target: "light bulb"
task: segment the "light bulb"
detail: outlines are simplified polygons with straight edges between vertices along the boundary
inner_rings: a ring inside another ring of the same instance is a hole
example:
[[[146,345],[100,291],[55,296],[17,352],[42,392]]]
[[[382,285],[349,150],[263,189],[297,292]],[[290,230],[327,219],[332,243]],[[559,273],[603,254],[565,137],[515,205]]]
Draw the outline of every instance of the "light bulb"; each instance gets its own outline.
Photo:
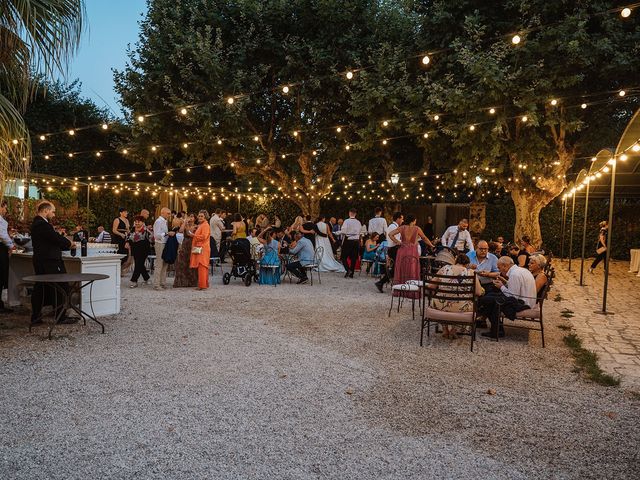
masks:
[[[631,9],[627,7],[628,8],[623,8],[621,11],[621,15],[623,18],[627,18],[629,17],[631,13]]]
[[[289,88],[288,86],[284,86],[282,89],[283,93],[287,94],[288,92],[289,94]]]
[[[618,95],[621,97],[623,97],[627,94],[626,93],[624,90],[620,90],[622,91],[619,91]]]
[[[383,120],[383,126],[386,127],[389,125],[389,122],[385,120],[384,122]]]
[[[430,57],[428,55],[424,55],[426,56],[423,56],[422,61],[423,65],[428,65],[430,62]]]
[[[141,115],[137,117],[137,119],[140,123],[144,122],[145,118],[145,117]]]
[[[528,117],[527,116],[523,116],[522,115],[521,120],[523,123],[528,121]]]
[[[104,123],[104,125],[103,123],[101,127],[103,130],[107,130],[108,128],[108,124]]]
[[[15,146],[16,145],[20,142],[16,139],[13,139],[12,142]]]
[[[45,155],[44,159],[45,157],[45,160],[47,160],[51,157],[49,155]]]
[[[294,131],[293,134],[294,137],[297,137],[298,135],[298,131]]]
[[[434,115],[433,119],[436,121],[438,121],[440,117],[438,116],[440,115]]]
[[[351,147],[349,146],[351,145],[346,145],[345,149],[348,151],[349,151]]]
[[[69,132],[68,132],[70,136],[74,136],[75,135],[75,131],[72,129],[73,130],[69,130]]]
[[[429,137],[429,134],[428,133],[424,133],[423,135],[423,139],[424,137],[425,139]]]
[[[383,145],[387,145],[388,141],[387,143],[387,140],[383,140],[382,143]]]
[[[125,149],[121,152],[125,155],[129,154],[128,153],[128,150],[126,149]]]
[[[621,154],[623,155],[620,155],[620,160],[622,161],[626,161],[628,158],[629,157],[625,154]]]
[[[183,148],[187,149],[188,147],[188,143],[184,143],[183,146]]]
[[[154,152],[157,151],[157,147],[156,146],[152,146],[151,150]]]
[[[254,141],[258,142],[259,141],[259,137],[258,136],[254,136]]]
[[[495,108],[490,108],[489,113],[493,115],[493,113],[494,115],[496,111]]]
[[[352,79],[354,75],[353,72],[350,71],[346,73],[346,78],[350,80]]]
[[[581,106],[582,109],[586,109],[587,108],[587,104],[586,103],[582,103]]]
[[[341,127],[337,127],[336,129],[337,133],[340,133],[342,131]]]
[[[182,108],[180,111],[181,114],[183,115],[187,115],[188,112],[186,108]]]
[[[222,140],[219,139],[217,142],[218,145],[222,145]]]
[[[558,102],[556,99],[552,99],[550,103],[551,103],[552,106],[556,106]]]
[[[100,157],[101,156],[101,152],[96,152],[96,157]]]
[[[472,124],[469,128],[470,131],[474,131],[475,130],[475,126],[473,125]]]
[[[521,42],[521,37],[518,35],[514,35],[511,40],[512,42],[512,44],[517,45]]]
[[[632,151],[635,152],[640,152],[640,144],[637,143],[632,146]]]
[[[227,100],[227,103],[230,105],[232,105],[234,102],[235,101],[233,97],[229,97]]]

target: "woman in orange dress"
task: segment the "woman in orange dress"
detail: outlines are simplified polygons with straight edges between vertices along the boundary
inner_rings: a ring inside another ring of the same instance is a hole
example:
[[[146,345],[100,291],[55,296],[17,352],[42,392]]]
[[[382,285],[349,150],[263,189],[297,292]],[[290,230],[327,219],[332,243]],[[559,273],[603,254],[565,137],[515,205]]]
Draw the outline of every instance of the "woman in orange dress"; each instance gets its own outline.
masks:
[[[202,210],[198,213],[197,222],[197,228],[194,233],[192,239],[192,250],[190,264],[190,268],[197,268],[198,274],[198,285],[197,290],[203,290],[209,288],[209,280],[210,248],[210,226],[208,220],[208,211]]]

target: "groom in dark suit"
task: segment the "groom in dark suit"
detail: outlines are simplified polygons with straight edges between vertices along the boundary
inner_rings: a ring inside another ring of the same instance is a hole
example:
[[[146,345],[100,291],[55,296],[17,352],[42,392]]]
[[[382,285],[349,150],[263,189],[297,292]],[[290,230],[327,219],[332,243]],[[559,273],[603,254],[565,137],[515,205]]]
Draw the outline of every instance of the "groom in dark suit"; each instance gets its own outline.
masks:
[[[51,202],[44,201],[38,205],[36,215],[31,226],[31,236],[33,248],[33,263],[35,275],[67,273],[62,258],[62,251],[71,249],[71,241],[56,232],[50,222],[55,217],[55,207]],[[42,324],[41,311],[43,304],[57,304],[56,317],[64,307],[64,300],[62,294],[50,287],[46,288],[42,283],[36,283],[31,297],[32,307],[31,324]],[[77,319],[66,318],[63,311],[57,323],[75,323]],[[68,289],[68,284],[60,284],[64,289]]]

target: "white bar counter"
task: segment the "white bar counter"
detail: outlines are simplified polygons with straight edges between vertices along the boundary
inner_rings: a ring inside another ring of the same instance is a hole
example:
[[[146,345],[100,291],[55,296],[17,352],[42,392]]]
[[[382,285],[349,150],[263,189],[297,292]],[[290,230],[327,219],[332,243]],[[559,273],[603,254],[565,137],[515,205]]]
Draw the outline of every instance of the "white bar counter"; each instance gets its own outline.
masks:
[[[123,255],[108,253],[91,254],[85,257],[77,256],[73,257],[67,252],[63,252],[63,259],[67,273],[96,273],[109,275],[108,279],[95,282],[93,286],[92,297],[93,310],[98,317],[120,313],[121,299],[120,287],[121,283],[121,259]],[[25,286],[22,281],[23,277],[34,274],[32,259],[33,255],[30,251],[29,253],[15,253],[11,255],[9,265],[8,292],[8,306],[17,306],[25,303],[30,306],[30,301],[27,295]],[[89,303],[89,289],[83,290],[80,302],[81,309],[91,313],[91,307]]]

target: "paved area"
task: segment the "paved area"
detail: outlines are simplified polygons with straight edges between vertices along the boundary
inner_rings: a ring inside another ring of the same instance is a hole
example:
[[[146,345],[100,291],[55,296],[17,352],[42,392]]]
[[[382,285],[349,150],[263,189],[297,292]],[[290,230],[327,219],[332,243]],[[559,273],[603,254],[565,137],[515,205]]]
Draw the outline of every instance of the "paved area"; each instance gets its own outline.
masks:
[[[607,304],[607,310],[613,315],[602,315],[593,312],[602,310],[602,302],[604,271],[602,263],[592,275],[586,271],[592,260],[585,261],[584,287],[579,286],[580,270],[580,259],[572,260],[572,271],[568,272],[568,261],[561,262],[555,261],[557,275],[556,288],[563,300],[556,305],[574,312],[570,321],[578,335],[582,338],[584,347],[598,354],[600,367],[606,372],[621,377],[622,387],[640,392],[640,278],[634,273],[629,273],[629,263],[616,261],[611,263]]]
[[[321,285],[244,286],[238,281],[223,287],[218,274],[210,291],[123,289],[123,313],[106,319],[107,333],[102,336],[95,327],[63,326],[49,342],[42,327],[28,335],[21,318],[0,317],[0,479],[6,479],[328,479],[361,478],[384,479],[477,478],[506,479],[640,479],[639,443],[640,398],[620,388],[592,384],[575,372],[572,358],[562,341],[564,319],[557,316],[564,302],[549,302],[544,350],[538,333],[511,329],[500,343],[480,337],[472,354],[466,338],[451,341],[432,334],[420,348],[418,320],[412,320],[409,306],[387,318],[390,297],[376,292],[370,279],[323,275]]]

